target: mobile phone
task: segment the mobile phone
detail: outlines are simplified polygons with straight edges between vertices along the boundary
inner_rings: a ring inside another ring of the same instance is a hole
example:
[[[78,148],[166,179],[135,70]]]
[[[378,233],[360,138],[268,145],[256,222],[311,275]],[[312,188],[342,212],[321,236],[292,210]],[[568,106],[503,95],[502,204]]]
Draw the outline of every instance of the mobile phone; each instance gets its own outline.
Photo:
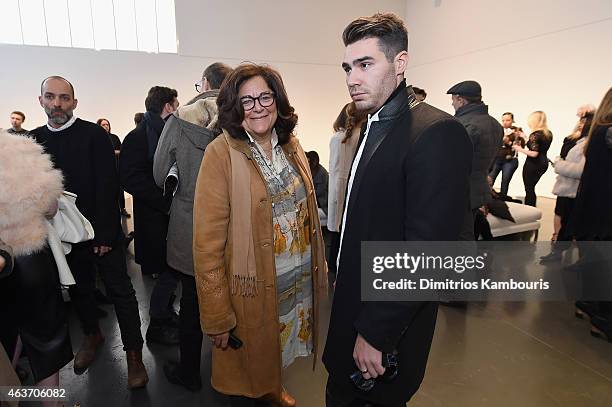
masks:
[[[228,340],[228,345],[233,349],[238,349],[243,346],[243,342],[231,331]]]

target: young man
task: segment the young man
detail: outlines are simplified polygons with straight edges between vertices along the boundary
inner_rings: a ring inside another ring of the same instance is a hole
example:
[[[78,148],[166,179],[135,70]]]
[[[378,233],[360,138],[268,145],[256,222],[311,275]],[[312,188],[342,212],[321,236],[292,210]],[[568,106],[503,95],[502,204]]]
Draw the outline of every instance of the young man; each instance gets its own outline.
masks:
[[[135,260],[141,266],[142,274],[159,276],[151,294],[149,313],[151,318],[146,337],[147,341],[168,345],[178,345],[178,320],[172,304],[178,281],[178,275],[168,267],[166,259],[166,237],[167,237],[171,196],[164,196],[163,192],[155,183],[153,175],[153,166],[154,156],[160,136],[164,127],[166,118],[177,109],[179,104],[176,90],[161,86],[154,86],[149,91],[145,101],[146,112],[142,122],[124,138],[119,163],[120,178],[123,189],[133,196]]]
[[[368,113],[367,125],[362,133],[349,177],[345,207],[342,220],[337,279],[323,361],[329,373],[326,396],[327,407],[364,406],[403,406],[417,390],[423,378],[436,320],[437,304],[432,302],[361,302],[360,257],[362,241],[457,241],[469,215],[469,177],[472,158],[472,146],[463,126],[451,116],[424,103],[419,103],[411,87],[406,88],[404,74],[408,60],[407,47],[407,31],[401,19],[393,14],[377,14],[371,17],[360,18],[350,23],[343,32],[343,40],[346,47],[343,63],[349,93],[357,108]],[[376,378],[384,373],[382,353],[397,353],[400,363],[398,376],[390,383],[379,379],[370,391],[361,391],[348,377],[359,369],[364,379]]]
[[[32,131],[36,141],[42,145],[64,177],[65,189],[77,195],[76,205],[93,226],[95,234],[95,240],[72,245],[72,252],[66,257],[77,284],[71,287],[70,294],[85,335],[83,343],[74,358],[74,369],[77,374],[83,373],[95,359],[97,352],[104,340],[98,324],[94,294],[96,267],[103,280],[109,297],[115,308],[128,365],[128,387],[135,388],[146,386],[148,378],[142,359],[143,340],[140,331],[140,319],[136,295],[127,272],[124,247],[124,237],[121,227],[118,200],[118,179],[113,148],[104,129],[94,123],[79,119],[72,113],[77,106],[72,83],[59,76],[51,76],[42,81],[39,101],[48,117],[48,123]]]
[[[22,126],[25,121],[25,114],[20,111],[13,111],[10,116],[11,128],[7,129],[7,132],[11,134],[16,134],[28,137],[30,136],[30,132],[27,130],[22,128]]]

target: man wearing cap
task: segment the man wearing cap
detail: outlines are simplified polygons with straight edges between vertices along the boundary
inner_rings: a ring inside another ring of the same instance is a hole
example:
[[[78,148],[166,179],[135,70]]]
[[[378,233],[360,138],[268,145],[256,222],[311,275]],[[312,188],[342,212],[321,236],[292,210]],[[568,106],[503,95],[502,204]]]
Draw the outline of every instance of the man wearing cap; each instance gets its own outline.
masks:
[[[487,181],[488,170],[503,139],[503,129],[496,119],[488,114],[488,106],[482,102],[481,87],[476,81],[463,81],[450,88],[446,93],[452,95],[452,105],[455,110],[455,116],[465,127],[472,142],[474,150],[470,180],[470,201],[473,214],[475,219],[479,210],[483,210],[484,205],[490,201],[491,197],[490,188]],[[475,231],[471,230],[471,237],[466,229],[464,239],[473,239]]]

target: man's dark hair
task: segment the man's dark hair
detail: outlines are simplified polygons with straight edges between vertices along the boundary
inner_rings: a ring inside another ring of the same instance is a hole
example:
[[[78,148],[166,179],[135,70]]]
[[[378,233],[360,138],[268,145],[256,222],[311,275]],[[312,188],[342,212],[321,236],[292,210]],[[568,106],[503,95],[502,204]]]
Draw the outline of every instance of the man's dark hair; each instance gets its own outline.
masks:
[[[377,13],[370,17],[362,17],[352,21],[345,29],[342,36],[345,47],[361,40],[371,38],[377,38],[379,41],[379,47],[386,57],[391,63],[397,54],[408,49],[408,35],[406,27],[400,17],[392,13]]]
[[[43,93],[43,87],[45,82],[50,79],[56,79],[65,81],[69,86],[71,90],[72,96],[74,99],[75,91],[74,93],[74,88],[70,81],[69,81],[63,77],[55,75],[54,75],[46,78],[42,81],[40,86],[41,92],[41,96]]]
[[[463,98],[469,103],[481,103],[482,101],[482,96],[474,96],[458,95]]]
[[[415,94],[421,95],[423,97],[423,101],[426,98],[427,94],[425,90],[414,86],[412,88]]]
[[[160,86],[153,86],[149,91],[147,96],[145,100],[145,107],[147,111],[157,114],[161,114],[166,103],[172,104],[174,100],[178,95],[177,90],[166,87]]]
[[[15,111],[11,112],[11,115],[15,114],[21,116],[22,120],[22,122],[25,121],[25,117],[26,118],[24,113],[20,111]]]
[[[138,125],[144,118],[144,113],[140,112],[136,113],[135,113],[134,117],[134,121],[135,125]]]
[[[502,114],[502,117],[507,115],[511,116],[513,123],[514,121],[514,117],[513,113],[509,112],[506,112]]]
[[[203,78],[206,78],[210,85],[211,89],[219,89],[225,78],[231,73],[233,69],[229,66],[225,64],[220,62],[216,62],[208,66],[204,71],[202,75]]]
[[[284,144],[288,142],[297,123],[298,118],[289,102],[287,94],[280,74],[275,70],[267,66],[250,63],[244,63],[235,68],[226,79],[217,98],[218,114],[218,127],[227,131],[231,137],[238,139],[248,139],[242,124],[244,117],[243,107],[238,95],[240,87],[248,80],[258,76],[263,79],[274,94],[274,102],[277,108],[278,116],[274,125],[278,138],[279,144]]]

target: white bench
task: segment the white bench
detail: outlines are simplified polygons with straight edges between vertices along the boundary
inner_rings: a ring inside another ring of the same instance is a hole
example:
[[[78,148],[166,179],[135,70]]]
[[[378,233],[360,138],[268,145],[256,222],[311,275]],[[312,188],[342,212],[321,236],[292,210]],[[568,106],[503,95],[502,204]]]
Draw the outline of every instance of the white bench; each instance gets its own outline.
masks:
[[[536,207],[510,202],[506,202],[510,213],[515,220],[515,223],[508,220],[497,217],[490,214],[487,215],[487,219],[490,225],[493,238],[531,231],[536,231],[535,240],[537,240],[537,232],[540,227],[540,221],[542,217],[542,211]]]

